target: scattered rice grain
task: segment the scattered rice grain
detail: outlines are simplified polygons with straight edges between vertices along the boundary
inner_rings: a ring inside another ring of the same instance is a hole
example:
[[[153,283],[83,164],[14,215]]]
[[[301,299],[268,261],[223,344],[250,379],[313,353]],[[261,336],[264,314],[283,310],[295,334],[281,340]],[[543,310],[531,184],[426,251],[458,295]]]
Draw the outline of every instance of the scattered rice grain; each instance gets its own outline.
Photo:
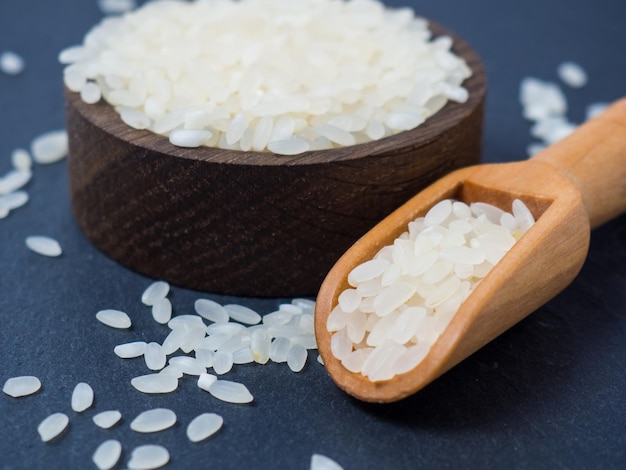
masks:
[[[190,441],[196,443],[209,438],[220,430],[223,424],[223,419],[220,415],[213,413],[203,413],[192,420],[187,427],[186,434]]]
[[[86,410],[92,406],[94,398],[94,393],[92,387],[88,384],[84,382],[79,382],[75,387],[72,394],[71,401],[71,407],[75,412],[80,413]]]
[[[92,460],[99,470],[110,470],[115,466],[121,457],[122,447],[119,441],[112,439],[102,442],[97,448],[92,456]]]
[[[36,376],[20,376],[18,377],[13,377],[6,380],[3,387],[3,392],[8,395],[16,398],[30,395],[36,393],[41,387],[41,382]]]

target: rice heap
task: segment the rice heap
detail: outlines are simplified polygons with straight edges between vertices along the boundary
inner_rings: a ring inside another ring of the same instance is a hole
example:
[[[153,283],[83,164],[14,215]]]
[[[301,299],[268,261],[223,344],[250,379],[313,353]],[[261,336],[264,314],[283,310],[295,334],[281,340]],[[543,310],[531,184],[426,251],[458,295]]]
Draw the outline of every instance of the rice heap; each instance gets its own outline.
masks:
[[[63,50],[58,59],[65,64],[64,84],[90,104],[106,99],[129,126],[168,136],[172,144],[184,147],[209,146],[248,151],[267,151],[289,155],[375,140],[417,127],[451,100],[462,103],[468,99],[468,91],[460,85],[472,74],[466,63],[451,51],[452,38],[444,36],[433,39],[426,20],[416,16],[410,8],[387,9],[378,0],[337,1],[333,0],[200,0],[152,2],[120,17],[108,17],[87,33],[83,44]]]
[[[517,199],[513,202],[511,214],[492,205],[480,202],[470,204],[446,199],[433,206],[424,217],[420,217],[410,223],[407,231],[394,241],[393,245],[385,246],[370,260],[354,268],[348,275],[348,282],[351,286],[339,295],[337,304],[327,319],[327,329],[331,333],[331,353],[351,372],[360,373],[373,382],[388,380],[413,369],[425,358],[431,347],[446,328],[461,305],[487,274],[535,222],[532,214],[522,201]]]

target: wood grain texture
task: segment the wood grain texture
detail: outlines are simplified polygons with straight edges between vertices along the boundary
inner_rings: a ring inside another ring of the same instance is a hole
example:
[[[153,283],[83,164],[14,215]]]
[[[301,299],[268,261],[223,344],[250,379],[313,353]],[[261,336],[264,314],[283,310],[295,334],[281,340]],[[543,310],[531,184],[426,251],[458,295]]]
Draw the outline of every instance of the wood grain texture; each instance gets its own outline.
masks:
[[[471,96],[466,104],[451,103],[417,129],[377,141],[339,149],[304,153],[293,157],[277,156],[270,153],[232,151],[212,148],[186,149],[173,146],[165,137],[127,127],[107,103],[86,105],[77,94],[66,91],[66,112],[70,146],[69,165],[70,191],[74,216],[87,237],[105,253],[123,265],[151,277],[198,290],[246,296],[278,296],[315,295],[328,270],[351,244],[397,207],[432,182],[455,169],[477,163],[480,157],[486,77],[479,58],[466,43],[455,37],[455,51],[467,61],[474,74],[465,83]],[[447,32],[434,24],[437,36]]]
[[[529,161],[475,166],[456,171],[436,182],[417,195],[366,234],[341,257],[324,281],[317,298],[315,317],[315,326],[318,349],[333,380],[348,393],[364,401],[381,402],[397,401],[416,392],[535,310],[559,293],[576,277],[586,258],[591,228],[626,211],[626,100],[622,100],[611,107],[606,113],[584,125],[564,141],[547,149]],[[467,202],[487,202],[509,211],[514,198],[520,198],[529,206],[537,222],[489,273],[463,304],[448,327],[434,344],[426,358],[415,369],[384,382],[373,383],[360,374],[351,373],[332,355],[330,347],[331,334],[326,330],[326,321],[341,292],[348,287],[347,277],[352,268],[372,258],[382,246],[391,244],[405,230],[409,222],[426,213],[428,209],[441,200],[450,197]]]

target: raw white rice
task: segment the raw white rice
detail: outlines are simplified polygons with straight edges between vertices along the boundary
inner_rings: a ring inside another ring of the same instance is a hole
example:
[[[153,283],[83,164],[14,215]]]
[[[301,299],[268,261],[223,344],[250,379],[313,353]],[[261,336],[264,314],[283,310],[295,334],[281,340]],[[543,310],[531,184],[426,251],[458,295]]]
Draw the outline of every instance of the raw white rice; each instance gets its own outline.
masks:
[[[95,425],[103,429],[108,429],[114,426],[121,420],[122,416],[121,412],[117,410],[108,410],[99,413],[93,416],[92,419]]]
[[[296,372],[300,372],[305,366],[308,355],[307,350],[302,346],[297,344],[293,344],[290,348],[287,354],[286,361],[291,371]]]
[[[163,408],[155,408],[141,413],[130,423],[130,427],[133,431],[143,433],[149,433],[158,432],[170,428],[176,423],[177,419],[176,414],[171,410]]]
[[[599,115],[606,110],[606,109],[609,105],[608,103],[600,102],[598,103],[593,103],[587,106],[586,113],[586,119],[588,120],[598,116]]]
[[[155,371],[163,369],[166,365],[167,359],[166,355],[161,345],[155,342],[151,342],[146,345],[144,353],[144,357],[146,365],[149,369]]]
[[[224,374],[228,372],[232,369],[234,363],[231,351],[217,350],[213,356],[213,369],[216,374],[220,375]]]
[[[177,367],[181,371],[185,374],[190,375],[199,376],[207,372],[205,366],[197,359],[192,357],[186,356],[177,356],[169,359],[169,364]]]
[[[285,338],[276,338],[271,342],[269,352],[269,357],[273,362],[280,363],[287,362],[287,355],[290,349],[291,345],[289,339]]]
[[[169,134],[169,140],[171,144],[179,147],[194,148],[199,147],[206,143],[214,134],[208,130],[198,130],[176,129]]]
[[[143,341],[136,341],[134,342],[126,343],[115,346],[114,352],[118,357],[126,359],[139,357],[143,355],[145,351],[147,344]]]
[[[31,151],[34,161],[40,164],[48,164],[56,162],[66,157],[68,153],[68,136],[66,130],[56,130],[47,132],[36,137],[31,143]]]
[[[36,376],[20,376],[18,377],[13,377],[6,380],[3,387],[3,392],[8,395],[15,398],[27,396],[36,393],[41,387],[41,382]]]
[[[66,414],[59,412],[50,415],[39,424],[37,430],[43,442],[48,442],[60,435],[67,427],[69,423],[69,418]]]
[[[131,385],[140,392],[148,394],[160,394],[173,392],[178,386],[178,379],[172,376],[156,373],[158,374],[149,374],[136,377],[131,380]]]
[[[587,74],[583,68],[577,63],[567,61],[560,64],[557,69],[558,76],[565,84],[573,88],[580,88],[586,85],[588,80]]]
[[[106,15],[110,15],[121,14],[128,12],[136,8],[136,0],[97,0],[98,6],[102,13]]]
[[[15,169],[10,171],[2,177],[0,177],[0,195],[5,195],[13,192],[22,188],[31,180],[32,176],[31,170],[27,169]]]
[[[532,214],[522,201],[515,199],[512,205],[512,214],[494,206],[479,202],[468,205],[458,201],[444,200],[434,205],[425,215],[411,222],[407,231],[395,240],[393,244],[382,248],[372,259],[354,268],[348,275],[349,288],[340,293],[337,304],[328,317],[326,327],[331,334],[331,353],[351,372],[361,374],[373,382],[385,381],[415,368],[427,355],[432,345],[444,331],[464,301],[489,271],[513,246],[516,242],[535,222]],[[305,349],[290,365],[294,371],[306,357]]]
[[[62,249],[59,243],[54,239],[50,237],[44,236],[28,236],[25,241],[26,246],[32,251],[43,256],[52,257],[59,257],[62,253]]]
[[[186,435],[190,441],[196,443],[204,440],[210,437],[219,431],[223,424],[223,419],[220,415],[213,413],[203,413],[192,420],[188,425],[186,429]]]
[[[207,388],[209,388],[208,392],[213,396],[218,399],[225,402],[240,404],[249,403],[253,401],[253,397],[245,385],[237,382],[222,380],[216,380]]]
[[[25,66],[25,62],[23,58],[18,54],[12,51],[3,51],[0,55],[0,71],[8,75],[18,75],[24,70]]]
[[[164,447],[159,445],[148,444],[137,447],[131,452],[131,456],[128,463],[129,470],[148,470],[160,468],[164,466],[168,463],[170,458],[168,450]]]
[[[21,207],[27,203],[29,199],[28,193],[20,190],[4,195],[0,196],[0,206],[4,207],[7,211],[11,211],[17,209]]]
[[[231,319],[241,323],[253,325],[257,324],[261,321],[261,317],[258,313],[247,307],[241,305],[233,304],[228,304],[224,306]]]
[[[218,380],[216,376],[211,374],[205,373],[204,373],[199,376],[197,384],[199,388],[200,388],[205,391],[209,392],[209,390],[210,386]]]
[[[76,385],[73,391],[71,399],[71,407],[75,412],[80,413],[86,410],[92,406],[94,398],[94,394],[93,390],[90,385],[84,382],[81,382]]]
[[[176,378],[179,379],[184,375],[182,370],[178,366],[174,365],[168,365],[159,372],[159,374],[168,375]]]
[[[66,86],[91,102],[97,98],[96,85],[128,126],[169,136],[172,144],[187,147],[203,145],[242,150],[272,151],[278,154],[295,155],[306,151],[348,145],[380,138],[418,126],[449,101],[466,102],[469,93],[460,85],[472,73],[465,62],[451,52],[452,38],[442,37],[432,40],[427,21],[406,8],[391,13],[380,1],[372,0],[354,2],[323,0],[287,3],[283,0],[227,0],[219,2],[150,2],[131,13],[102,21],[87,34],[83,45],[69,48],[60,54],[59,60],[66,65],[64,76]],[[175,34],[177,30],[188,31],[186,35]],[[258,26],[249,29],[249,21]],[[189,44],[209,45],[201,48]]]
[[[18,148],[12,151],[11,158],[12,166],[18,170],[29,170],[32,166],[32,159],[30,154],[26,149]]]
[[[80,92],[81,99],[88,104],[94,104],[100,101],[102,97],[102,93],[101,89],[97,84],[93,82],[86,83],[81,89]]]
[[[145,305],[149,306],[153,306],[156,302],[165,298],[168,294],[170,289],[170,285],[164,281],[155,281],[146,288],[142,294],[141,298],[141,302]]]
[[[199,315],[208,320],[217,323],[227,323],[229,320],[229,315],[223,306],[216,302],[208,299],[197,299],[194,304],[195,311]]]
[[[313,454],[311,458],[310,466],[310,470],[343,470],[343,467],[333,460],[326,456],[319,454]]]
[[[122,447],[119,441],[112,439],[103,442],[99,445],[92,456],[92,460],[99,470],[109,470],[115,466],[121,457]]]
[[[128,315],[124,312],[119,310],[113,309],[104,309],[97,312],[96,316],[97,320],[106,325],[113,328],[122,329],[127,329],[131,327],[131,321]]]

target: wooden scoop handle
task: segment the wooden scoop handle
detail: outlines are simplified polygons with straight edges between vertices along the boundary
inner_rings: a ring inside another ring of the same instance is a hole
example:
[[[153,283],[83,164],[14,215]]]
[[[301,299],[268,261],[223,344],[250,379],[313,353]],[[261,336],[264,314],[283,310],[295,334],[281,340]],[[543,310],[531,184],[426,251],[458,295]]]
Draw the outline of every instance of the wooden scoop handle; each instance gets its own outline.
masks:
[[[543,162],[557,168],[574,182],[581,192],[584,204],[589,216],[591,228],[594,228],[626,211],[626,97],[613,104],[600,115],[584,124],[571,135],[532,158],[532,161]]]

